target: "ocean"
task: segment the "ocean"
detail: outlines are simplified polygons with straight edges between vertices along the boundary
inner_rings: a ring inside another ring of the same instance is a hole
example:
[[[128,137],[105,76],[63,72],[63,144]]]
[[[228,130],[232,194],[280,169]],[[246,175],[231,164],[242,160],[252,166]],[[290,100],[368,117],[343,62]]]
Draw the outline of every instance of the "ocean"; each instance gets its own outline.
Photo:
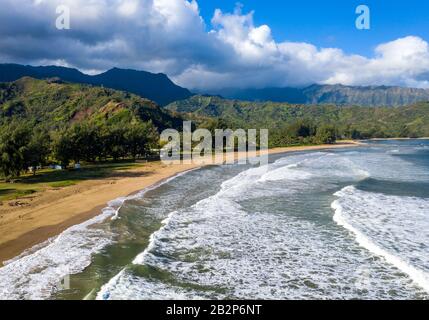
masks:
[[[28,251],[7,263],[0,271],[0,299],[323,299],[429,299],[429,140],[394,140],[368,142],[363,147],[272,155],[268,166],[262,167],[243,165],[211,166],[181,174],[131,197],[113,200],[99,216],[81,225],[73,227],[57,237]]]

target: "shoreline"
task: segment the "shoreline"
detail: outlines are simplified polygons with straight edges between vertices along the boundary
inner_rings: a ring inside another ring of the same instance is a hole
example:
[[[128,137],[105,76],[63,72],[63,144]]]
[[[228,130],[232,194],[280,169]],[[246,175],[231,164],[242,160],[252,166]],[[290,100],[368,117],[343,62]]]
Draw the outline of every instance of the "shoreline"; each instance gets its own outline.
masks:
[[[99,215],[103,209],[107,207],[109,202],[118,198],[131,196],[143,190],[151,188],[170,178],[188,171],[198,169],[206,166],[199,164],[180,164],[167,166],[159,162],[153,162],[141,167],[128,170],[130,176],[114,180],[110,178],[87,181],[72,187],[68,187],[55,191],[56,200],[50,201],[49,195],[45,192],[40,195],[41,199],[40,204],[30,208],[22,208],[6,215],[6,219],[2,216],[0,222],[0,267],[7,261],[16,257],[35,246],[57,236],[72,226],[80,224]],[[269,155],[293,152],[346,148],[361,146],[365,143],[354,141],[342,141],[333,145],[303,146],[268,149]],[[236,160],[245,155],[236,154]],[[43,197],[47,198],[44,204]]]
[[[393,141],[398,140],[396,141],[409,140],[429,140],[429,137],[422,137],[420,138],[373,138],[366,140],[361,140],[364,141]]]

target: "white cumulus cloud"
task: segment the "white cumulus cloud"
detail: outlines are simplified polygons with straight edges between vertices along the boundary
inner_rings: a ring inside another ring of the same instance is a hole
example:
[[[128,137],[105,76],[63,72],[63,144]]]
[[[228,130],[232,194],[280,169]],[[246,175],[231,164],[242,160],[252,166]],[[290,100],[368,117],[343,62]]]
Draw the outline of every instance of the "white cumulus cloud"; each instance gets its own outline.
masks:
[[[181,85],[194,89],[204,90],[229,87],[249,87],[258,88],[274,86],[302,86],[314,83],[357,85],[400,85],[422,87],[429,87],[429,45],[425,40],[412,35],[378,45],[371,57],[347,54],[340,48],[319,48],[310,43],[290,42],[276,42],[269,25],[254,25],[254,12],[243,13],[241,7],[237,7],[231,14],[216,9],[210,22],[204,21],[200,14],[199,3],[194,0],[3,0],[0,14],[0,62],[12,62],[34,64],[58,64],[77,67],[82,70],[103,71],[113,67],[133,68],[165,73]],[[57,30],[55,26],[57,5],[68,5],[71,10],[71,30]]]

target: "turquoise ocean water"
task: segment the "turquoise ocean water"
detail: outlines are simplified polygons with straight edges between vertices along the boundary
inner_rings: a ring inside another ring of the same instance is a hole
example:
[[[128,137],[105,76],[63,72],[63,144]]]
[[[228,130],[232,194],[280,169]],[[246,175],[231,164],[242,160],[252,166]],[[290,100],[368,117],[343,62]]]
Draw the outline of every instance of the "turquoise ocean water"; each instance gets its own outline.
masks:
[[[370,142],[365,147],[272,155],[269,166],[259,167],[236,165],[207,167],[182,174],[132,197],[112,201],[99,216],[62,234],[16,258],[0,269],[0,298],[7,299],[281,299],[429,299],[429,141],[424,140]]]

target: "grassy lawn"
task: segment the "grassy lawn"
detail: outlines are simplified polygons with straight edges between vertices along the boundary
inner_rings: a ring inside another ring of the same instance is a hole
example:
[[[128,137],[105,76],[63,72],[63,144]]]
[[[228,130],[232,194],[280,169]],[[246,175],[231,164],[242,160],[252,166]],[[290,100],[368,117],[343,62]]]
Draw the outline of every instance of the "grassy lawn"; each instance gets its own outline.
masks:
[[[34,193],[51,188],[62,188],[74,185],[82,181],[88,180],[99,179],[110,177],[123,177],[127,176],[127,170],[139,167],[144,166],[144,163],[125,162],[121,163],[109,163],[85,165],[79,170],[74,169],[66,170],[57,170],[45,169],[38,172],[35,176],[31,174],[21,176],[18,180],[17,178],[14,183],[7,183],[3,180],[0,180],[0,202],[4,201],[8,201],[28,196]]]

